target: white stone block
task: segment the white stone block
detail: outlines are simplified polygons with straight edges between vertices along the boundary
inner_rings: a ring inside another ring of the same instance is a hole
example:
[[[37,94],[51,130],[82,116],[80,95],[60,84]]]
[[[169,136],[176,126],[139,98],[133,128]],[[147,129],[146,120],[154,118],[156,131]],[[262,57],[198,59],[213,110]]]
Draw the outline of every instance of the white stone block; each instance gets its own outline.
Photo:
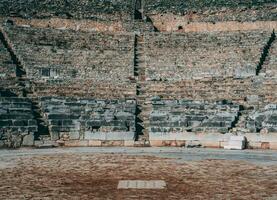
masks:
[[[146,180],[148,181],[142,180],[121,180],[123,181],[119,181],[118,186],[117,188],[120,189],[164,189],[166,186],[166,182],[162,180]]]
[[[224,145],[224,149],[240,150],[244,149],[245,147],[246,142],[246,138],[243,136],[231,136],[229,141],[228,142],[228,143],[225,147]]]

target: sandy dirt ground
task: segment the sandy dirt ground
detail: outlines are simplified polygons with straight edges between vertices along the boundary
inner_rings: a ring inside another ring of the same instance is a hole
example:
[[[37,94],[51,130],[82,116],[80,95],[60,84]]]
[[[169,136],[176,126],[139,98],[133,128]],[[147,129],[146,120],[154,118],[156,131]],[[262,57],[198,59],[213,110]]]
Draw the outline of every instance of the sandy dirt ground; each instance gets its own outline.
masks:
[[[161,155],[146,155],[138,152],[130,154],[125,152],[99,151],[94,152],[73,150],[71,151],[56,150],[49,150],[44,152],[40,149],[39,153],[32,153],[37,150],[19,151],[6,151],[0,150],[0,199],[14,200],[12,199],[26,199],[135,199],[210,199],[259,200],[263,199],[272,200],[277,200],[277,166],[275,162],[264,165],[259,163],[229,159],[203,158],[196,160],[183,160],[180,158],[173,158],[169,156],[162,156],[163,152],[159,153]],[[119,180],[164,180],[167,185],[165,189],[156,190],[122,189],[118,190],[117,185]],[[275,152],[271,153],[267,159],[271,159]],[[261,156],[266,159],[266,153]]]

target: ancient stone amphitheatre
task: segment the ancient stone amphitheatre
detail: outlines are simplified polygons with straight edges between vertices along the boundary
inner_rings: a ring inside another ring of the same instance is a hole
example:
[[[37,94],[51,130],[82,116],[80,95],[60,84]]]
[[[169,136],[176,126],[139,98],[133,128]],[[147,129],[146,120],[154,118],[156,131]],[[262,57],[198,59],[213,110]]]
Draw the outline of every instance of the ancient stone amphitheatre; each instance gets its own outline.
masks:
[[[0,0],[0,148],[0,199],[271,199],[277,200],[277,37],[277,0],[51,0]],[[247,149],[242,152],[223,149]]]

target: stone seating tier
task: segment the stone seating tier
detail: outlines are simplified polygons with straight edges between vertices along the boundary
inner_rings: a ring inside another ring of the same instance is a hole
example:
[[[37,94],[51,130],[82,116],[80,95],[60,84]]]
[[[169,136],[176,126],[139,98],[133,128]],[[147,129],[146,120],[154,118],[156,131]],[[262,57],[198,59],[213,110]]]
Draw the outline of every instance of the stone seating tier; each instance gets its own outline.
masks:
[[[240,21],[271,20],[276,20],[276,9],[275,11],[276,4],[276,0],[248,1],[244,1],[234,0],[230,1],[222,0],[215,1],[211,0],[200,0],[196,1],[192,0],[187,1],[171,0],[161,0],[157,1],[149,0],[145,0],[145,14],[151,17],[153,15],[159,15],[162,17],[167,14],[173,14],[177,16],[186,16],[191,21],[215,22],[222,21],[232,21],[236,20]],[[252,11],[255,10],[255,12]]]
[[[228,33],[224,32],[208,33],[165,34],[160,34],[150,33],[145,36],[146,70],[146,80],[159,80],[176,81],[186,79],[190,79],[210,77],[229,77],[242,78],[254,76],[256,75],[256,69],[261,57],[264,48],[270,37],[271,32],[267,31],[240,31]]]
[[[172,132],[209,132],[226,133],[235,123],[238,117],[238,113],[240,108],[239,106],[226,101],[218,102],[211,103],[203,101],[177,100],[155,100],[151,102],[153,107],[150,116],[150,134],[155,134],[155,132],[161,133]]]
[[[28,78],[33,79],[48,78],[52,79],[61,77],[70,79],[79,78],[97,80],[106,80],[119,82],[128,80],[129,78],[133,76],[133,59],[134,49],[133,51],[134,37],[131,35],[124,35],[97,33],[92,33],[78,32],[66,30],[41,29],[18,27],[6,27],[5,31],[6,31],[10,41],[17,56],[24,66]]]

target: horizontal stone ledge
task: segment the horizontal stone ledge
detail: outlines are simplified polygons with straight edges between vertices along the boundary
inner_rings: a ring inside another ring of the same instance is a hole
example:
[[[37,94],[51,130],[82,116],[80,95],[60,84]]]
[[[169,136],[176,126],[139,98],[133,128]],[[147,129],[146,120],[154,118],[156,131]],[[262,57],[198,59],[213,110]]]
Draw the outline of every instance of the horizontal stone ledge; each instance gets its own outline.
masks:
[[[135,139],[135,132],[98,132],[86,131],[84,135],[84,139],[89,140],[104,140],[102,141],[111,140],[116,140],[131,141]]]
[[[227,141],[231,134],[229,133],[224,134],[220,133],[202,133],[184,132],[168,133],[158,132],[154,133],[150,132],[149,135],[149,139],[150,141],[159,140],[169,140],[167,141],[176,140],[202,140],[221,141]]]

